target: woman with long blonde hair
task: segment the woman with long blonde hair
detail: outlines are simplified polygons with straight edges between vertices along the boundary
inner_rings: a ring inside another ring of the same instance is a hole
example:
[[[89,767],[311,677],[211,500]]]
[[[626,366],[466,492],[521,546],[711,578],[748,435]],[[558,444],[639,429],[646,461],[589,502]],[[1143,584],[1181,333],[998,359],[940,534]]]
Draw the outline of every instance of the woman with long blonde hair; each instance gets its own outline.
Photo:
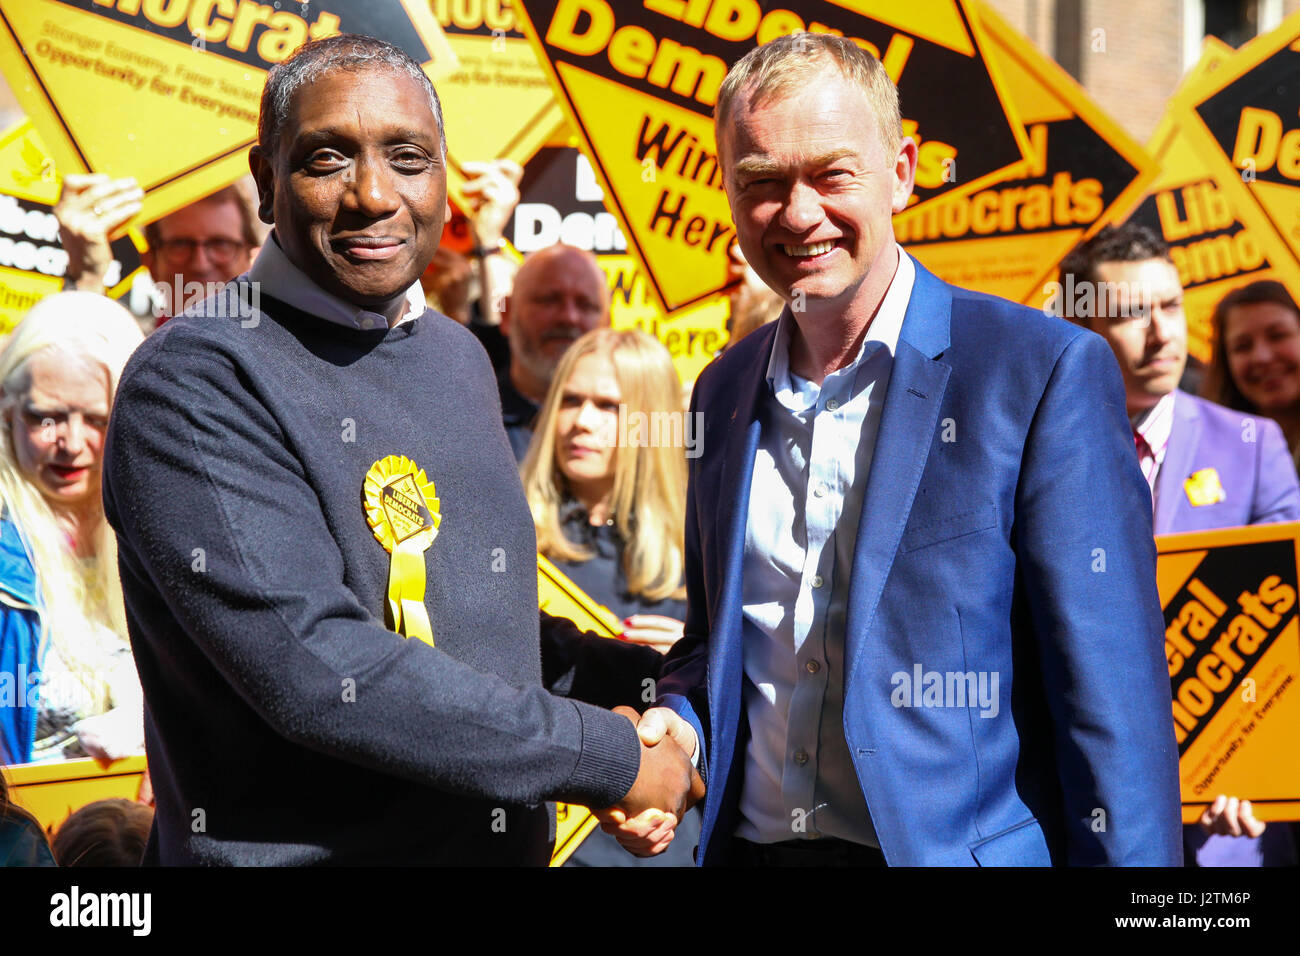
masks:
[[[685,612],[683,577],[687,448],[697,440],[681,407],[681,386],[667,349],[652,337],[641,332],[597,329],[576,340],[562,356],[536,421],[531,445],[520,469],[536,527],[539,549],[592,598],[624,617],[623,638],[666,652],[683,633]],[[613,837],[597,829],[578,847],[565,866],[693,866],[692,851],[699,835],[700,811],[695,808],[679,823],[673,843],[659,856],[639,860],[622,850]]]
[[[625,617],[624,638],[666,650],[682,634],[684,612],[683,555],[686,468],[684,448],[686,415],[681,408],[681,385],[668,352],[659,342],[642,332],[599,329],[583,335],[563,354],[538,417],[533,440],[520,470],[537,531],[538,549],[595,599]]]
[[[103,516],[100,478],[104,436],[114,394],[124,365],[143,337],[131,314],[113,301],[88,292],[66,292],[48,296],[29,311],[0,351],[0,678],[9,681],[11,694],[0,696],[0,764],[86,755],[110,759],[143,750],[141,695],[129,647],[113,535]]]

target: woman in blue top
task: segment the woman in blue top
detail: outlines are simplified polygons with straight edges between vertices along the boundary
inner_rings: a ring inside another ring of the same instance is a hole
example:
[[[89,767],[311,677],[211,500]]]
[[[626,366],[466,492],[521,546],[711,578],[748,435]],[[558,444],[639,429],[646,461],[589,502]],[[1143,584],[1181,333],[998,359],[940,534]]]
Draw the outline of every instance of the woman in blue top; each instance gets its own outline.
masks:
[[[143,750],[142,703],[126,633],[113,536],[103,517],[100,477],[104,432],[120,372],[142,336],[131,314],[108,299],[83,291],[49,295],[28,312],[0,353],[0,765],[83,755],[112,759]]]

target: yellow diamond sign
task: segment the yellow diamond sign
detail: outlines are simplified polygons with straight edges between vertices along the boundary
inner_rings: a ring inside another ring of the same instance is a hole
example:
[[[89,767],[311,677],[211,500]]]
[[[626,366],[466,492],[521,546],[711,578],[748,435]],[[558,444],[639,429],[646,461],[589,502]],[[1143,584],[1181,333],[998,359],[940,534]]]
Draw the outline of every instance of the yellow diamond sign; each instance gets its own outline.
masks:
[[[669,313],[696,305],[727,287],[729,245],[734,237],[714,137],[712,114],[719,88],[730,66],[756,45],[803,30],[846,36],[876,55],[899,88],[904,109],[904,129],[920,146],[914,198],[918,212],[937,197],[970,193],[1028,156],[1025,134],[988,58],[980,27],[964,0],[920,0],[904,6],[893,0],[802,0],[788,3],[753,0],[647,0],[640,3],[615,3],[608,0],[514,0],[514,9],[549,74],[556,96],[575,128],[656,301]]]
[[[0,0],[0,69],[63,173],[92,171],[137,178],[145,192],[141,221],[151,221],[233,182],[248,171],[246,152],[255,141],[260,96],[267,71],[305,42],[341,33],[361,33],[390,41],[407,52],[431,74],[454,67],[454,59],[426,0],[123,0]]]

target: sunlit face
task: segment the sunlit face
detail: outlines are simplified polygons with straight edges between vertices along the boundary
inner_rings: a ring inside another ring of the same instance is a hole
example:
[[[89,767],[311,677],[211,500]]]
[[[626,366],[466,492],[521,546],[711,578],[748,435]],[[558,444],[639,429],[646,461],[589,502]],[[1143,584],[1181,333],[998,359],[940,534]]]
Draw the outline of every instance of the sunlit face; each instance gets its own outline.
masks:
[[[608,353],[586,354],[574,364],[572,373],[564,386],[556,418],[555,451],[556,465],[575,491],[582,490],[590,497],[602,498],[613,489],[618,439],[618,408],[623,398]]]
[[[1183,307],[1183,290],[1175,266],[1169,261],[1159,258],[1133,262],[1107,262],[1098,264],[1095,271],[1105,295],[1097,292],[1097,301],[1106,300],[1108,315],[1090,318],[1093,329],[1108,340],[1116,356],[1125,386],[1128,414],[1132,416],[1154,405],[1164,396],[1176,388],[1183,374],[1187,357],[1187,330]]]
[[[1264,414],[1293,410],[1300,404],[1300,318],[1295,311],[1275,302],[1230,306],[1225,317],[1224,336],[1229,370],[1243,396]]]
[[[26,392],[15,396],[9,419],[16,464],[20,472],[55,507],[76,507],[99,495],[103,445],[110,407],[108,371],[100,364],[51,349],[36,353],[26,364],[29,383]]]
[[[604,275],[590,259],[574,249],[540,250],[518,275],[511,296],[505,324],[513,356],[541,381],[549,382],[560,359],[571,344],[585,333],[608,324],[609,291]]]
[[[174,315],[199,302],[215,291],[216,287],[248,270],[251,250],[244,240],[243,222],[239,208],[235,203],[224,201],[200,201],[164,217],[157,224],[159,239],[156,247],[144,253],[142,258],[156,284],[167,288],[166,302],[169,312]]]
[[[447,209],[441,138],[426,90],[414,78],[389,68],[335,71],[296,90],[274,157],[254,149],[249,157],[259,186],[262,219],[275,223],[276,236],[288,257],[322,288],[359,307],[380,309],[416,282],[431,260],[440,240]]]
[[[730,118],[720,131],[726,188],[742,252],[756,273],[788,302],[805,306],[809,311],[828,310],[844,313],[858,296],[882,293],[895,267],[892,214],[905,208],[914,181],[916,148],[910,139],[904,139],[897,154],[887,156],[867,94],[830,65],[788,96],[751,102],[749,92],[738,93]],[[883,281],[866,283],[872,274]]]

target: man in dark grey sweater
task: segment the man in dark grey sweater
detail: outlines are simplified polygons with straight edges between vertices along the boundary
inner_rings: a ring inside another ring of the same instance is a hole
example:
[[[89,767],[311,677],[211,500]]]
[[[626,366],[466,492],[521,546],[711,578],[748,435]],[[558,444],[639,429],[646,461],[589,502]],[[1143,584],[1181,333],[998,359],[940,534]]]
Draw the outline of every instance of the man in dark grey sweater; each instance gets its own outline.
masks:
[[[158,811],[146,861],[167,864],[417,863],[544,864],[550,855],[548,799],[680,815],[693,776],[689,760],[675,744],[644,747],[627,717],[598,707],[635,702],[657,667],[657,654],[580,634],[568,623],[544,617],[539,641],[534,530],[502,425],[493,374],[478,341],[455,322],[425,308],[417,279],[436,250],[446,212],[443,126],[435,92],[417,65],[394,47],[367,38],[337,37],[306,46],[269,76],[251,165],[259,185],[261,218],[276,228],[249,274],[148,339],[123,374],[110,426],[104,470],[105,511],[116,532],[132,642],[147,703],[146,731]]]

